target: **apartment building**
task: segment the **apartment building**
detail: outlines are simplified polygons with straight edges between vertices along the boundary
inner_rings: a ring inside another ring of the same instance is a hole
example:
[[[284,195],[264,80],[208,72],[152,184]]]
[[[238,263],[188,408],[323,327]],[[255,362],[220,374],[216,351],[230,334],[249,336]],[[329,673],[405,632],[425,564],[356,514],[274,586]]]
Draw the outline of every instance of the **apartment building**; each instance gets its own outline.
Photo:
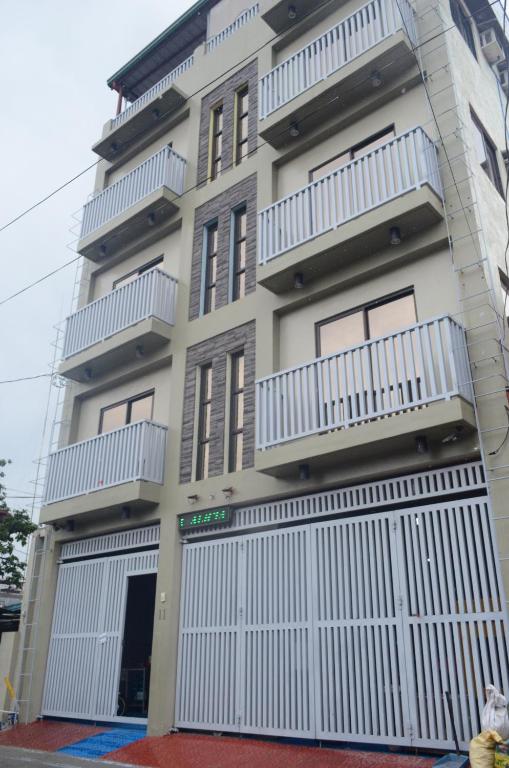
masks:
[[[263,0],[249,7],[237,0],[201,0],[107,81],[118,96],[118,112],[93,148],[100,158],[93,197],[84,205],[78,251],[85,257],[78,309],[67,319],[60,374],[68,382],[59,448],[49,456],[40,531],[34,543],[18,684],[22,718],[59,717],[99,721],[146,722],[154,735],[177,729],[442,748],[454,745],[443,694],[450,691],[461,743],[479,731],[484,685],[492,683],[509,693],[506,595],[509,590],[507,343],[506,107],[508,43],[502,7],[484,0]]]

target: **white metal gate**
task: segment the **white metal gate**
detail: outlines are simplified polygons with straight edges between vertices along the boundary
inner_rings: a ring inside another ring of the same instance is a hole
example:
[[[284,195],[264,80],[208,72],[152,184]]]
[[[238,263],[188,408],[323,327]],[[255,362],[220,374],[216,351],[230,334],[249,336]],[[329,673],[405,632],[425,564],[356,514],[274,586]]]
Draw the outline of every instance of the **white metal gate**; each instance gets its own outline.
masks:
[[[484,687],[489,681],[509,692],[505,617],[486,497],[350,518],[184,546],[177,708],[177,726],[377,743],[453,747],[452,736],[442,692],[451,691],[460,739],[464,746],[479,729]]]
[[[158,550],[60,564],[42,708],[42,715],[102,720],[110,720],[116,718],[128,576],[157,572]]]

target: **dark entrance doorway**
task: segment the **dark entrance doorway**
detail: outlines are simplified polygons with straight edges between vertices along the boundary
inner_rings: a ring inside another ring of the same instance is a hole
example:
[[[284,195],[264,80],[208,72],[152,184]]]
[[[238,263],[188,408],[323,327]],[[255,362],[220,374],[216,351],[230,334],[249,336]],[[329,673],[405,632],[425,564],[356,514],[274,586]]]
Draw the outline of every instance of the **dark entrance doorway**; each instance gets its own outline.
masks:
[[[156,583],[156,573],[128,577],[128,585],[123,640],[117,716],[146,718],[148,714],[149,693]]]

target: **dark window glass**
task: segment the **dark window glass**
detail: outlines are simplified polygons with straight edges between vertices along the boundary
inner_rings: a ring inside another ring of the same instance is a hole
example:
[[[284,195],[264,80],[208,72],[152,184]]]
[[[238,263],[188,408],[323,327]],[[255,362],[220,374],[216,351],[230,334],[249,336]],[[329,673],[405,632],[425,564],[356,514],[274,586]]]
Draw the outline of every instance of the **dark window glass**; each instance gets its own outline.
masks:
[[[196,480],[208,478],[209,467],[210,447],[212,391],[212,365],[210,364],[201,367],[200,372],[199,397],[198,441]]]
[[[497,152],[495,147],[489,138],[480,122],[472,112],[471,114],[473,129],[475,149],[481,166],[499,193],[504,196],[497,158]]]
[[[323,177],[331,173],[345,165],[352,160],[357,158],[373,150],[377,147],[385,143],[395,135],[394,125],[372,136],[339,155],[327,161],[311,171],[309,175],[311,182]]]
[[[416,322],[415,302],[413,292],[402,296],[385,299],[340,316],[319,323],[317,327],[317,342],[319,355],[325,355],[332,354],[350,346],[354,346],[370,339],[389,334]]]
[[[222,167],[222,153],[223,131],[223,105],[221,104],[212,110],[212,126],[211,149],[211,178],[214,179],[218,177],[221,173]]]
[[[215,309],[216,291],[217,269],[218,228],[217,222],[207,226],[205,230],[205,272],[204,309],[203,307],[204,314],[211,312]]]
[[[231,393],[230,416],[229,463],[229,472],[242,470],[244,418],[244,351],[242,350],[232,355],[231,360]]]
[[[500,285],[501,283],[502,295],[503,309],[506,319],[509,325],[509,278],[503,271],[499,269]]]
[[[467,14],[458,0],[450,0],[450,4],[451,14],[454,22],[459,31],[472,53],[477,59],[476,54],[475,43],[470,19],[469,19]]]
[[[154,392],[151,391],[101,409],[99,429],[99,433],[105,433],[137,421],[151,419],[153,412]]]
[[[155,268],[161,265],[163,261],[164,257],[160,256],[153,260],[122,277],[117,279],[113,283],[113,289],[124,286],[134,281],[138,277],[142,274]]]
[[[233,262],[232,266],[233,272],[233,283],[232,300],[234,301],[245,296],[246,247],[246,241],[247,219],[246,207],[242,207],[234,212],[233,219]]]
[[[246,86],[237,92],[236,117],[237,115],[236,136],[236,155],[235,160],[237,164],[241,163],[248,155],[248,120],[249,96],[248,87]]]

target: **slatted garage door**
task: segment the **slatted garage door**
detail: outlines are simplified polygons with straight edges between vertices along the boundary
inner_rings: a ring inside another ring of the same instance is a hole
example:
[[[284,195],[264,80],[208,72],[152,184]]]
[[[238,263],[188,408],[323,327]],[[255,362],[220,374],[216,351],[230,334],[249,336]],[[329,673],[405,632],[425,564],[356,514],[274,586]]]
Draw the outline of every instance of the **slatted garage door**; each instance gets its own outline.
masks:
[[[186,727],[393,744],[452,747],[452,735],[443,703],[443,691],[450,690],[463,745],[479,730],[484,687],[489,681],[509,692],[505,617],[486,498],[481,498],[305,525],[289,529],[185,546],[176,724]],[[217,647],[217,632],[230,639]]]
[[[138,553],[60,564],[42,708],[43,715],[53,716],[110,720],[116,716],[122,640],[128,576],[157,572],[158,551]]]

